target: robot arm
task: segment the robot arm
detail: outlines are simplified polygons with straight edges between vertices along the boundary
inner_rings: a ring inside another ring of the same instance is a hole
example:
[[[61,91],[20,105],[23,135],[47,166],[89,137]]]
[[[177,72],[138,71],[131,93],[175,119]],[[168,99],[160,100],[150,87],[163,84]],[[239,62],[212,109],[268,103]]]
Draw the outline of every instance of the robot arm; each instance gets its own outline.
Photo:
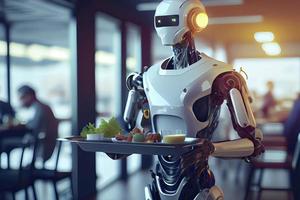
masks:
[[[143,109],[143,101],[144,103],[146,96],[145,98],[143,87],[142,78],[142,74],[136,73],[132,73],[127,77],[126,81],[126,85],[129,91],[125,109],[123,114],[123,118],[124,120],[128,125],[129,130],[133,129],[135,127],[142,128],[137,124],[142,124],[143,119],[143,115],[144,115],[142,111]],[[107,154],[111,159],[116,160],[124,158],[130,155],[118,154],[113,154],[107,153]]]
[[[262,143],[263,136],[260,130],[256,128],[256,123],[250,106],[251,98],[248,94],[248,91],[246,83],[242,76],[238,73],[233,71],[224,73],[218,76],[215,81],[213,87],[213,94],[215,98],[216,102],[215,103],[219,105],[225,100],[227,101],[227,105],[231,114],[234,129],[235,129],[241,138],[237,140],[214,143],[214,147],[215,149],[212,155],[216,157],[249,157],[256,156],[262,153],[264,150]]]
[[[145,93],[143,87],[143,83],[142,74],[138,73],[133,73],[128,76],[126,81],[126,85],[129,91],[127,100],[126,105],[123,116],[124,121],[129,125],[129,129],[131,129],[135,127],[141,128],[145,125],[145,121],[149,120],[150,119],[149,114],[150,116],[149,110],[147,107],[147,101]]]

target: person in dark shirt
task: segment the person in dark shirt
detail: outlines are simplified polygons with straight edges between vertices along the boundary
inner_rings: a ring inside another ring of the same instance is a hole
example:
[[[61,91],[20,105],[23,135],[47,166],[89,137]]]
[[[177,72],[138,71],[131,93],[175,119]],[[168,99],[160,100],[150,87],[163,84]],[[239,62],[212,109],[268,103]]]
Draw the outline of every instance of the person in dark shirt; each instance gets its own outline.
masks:
[[[44,136],[44,141],[39,150],[38,156],[42,158],[45,163],[51,156],[55,148],[56,140],[58,133],[58,121],[55,117],[50,107],[38,100],[35,90],[29,86],[25,85],[18,89],[18,93],[20,101],[22,106],[26,108],[30,108],[30,107],[34,109],[34,115],[32,119],[27,122],[26,126],[31,129],[32,129],[35,135],[36,136],[42,133]]]
[[[292,154],[294,153],[297,142],[298,135],[300,132],[300,94],[298,94],[298,97],[295,101],[292,109],[289,115],[287,120],[284,125],[284,132],[283,132],[287,140],[288,147],[288,151],[291,155]]]
[[[263,104],[261,109],[262,111],[263,116],[265,117],[269,117],[270,113],[271,110],[275,108],[276,104],[276,102],[275,98],[273,94],[274,87],[274,83],[272,81],[268,81],[267,84],[267,88],[268,90],[266,94],[264,95],[263,100]]]
[[[3,120],[7,117],[10,118],[14,118],[15,116],[15,112],[11,105],[8,103],[0,100],[0,125],[2,125],[3,124],[5,120]]]

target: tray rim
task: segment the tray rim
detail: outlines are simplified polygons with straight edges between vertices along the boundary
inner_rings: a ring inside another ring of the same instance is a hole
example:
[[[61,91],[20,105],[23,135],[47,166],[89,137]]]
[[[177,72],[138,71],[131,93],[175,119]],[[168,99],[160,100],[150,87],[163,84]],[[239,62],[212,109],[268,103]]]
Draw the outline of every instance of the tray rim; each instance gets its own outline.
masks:
[[[188,146],[192,145],[194,146],[201,143],[202,139],[201,138],[197,138],[187,137],[189,139],[195,139],[192,141],[188,141],[184,143],[173,144],[158,142],[151,143],[141,142],[137,142],[119,141],[113,141],[113,138],[108,138],[101,140],[88,140],[81,136],[69,136],[62,138],[58,138],[57,140],[66,142],[77,143],[100,143],[98,144],[105,143],[110,143],[124,145],[131,145],[129,144],[136,145],[147,145],[151,146],[156,145],[154,146],[173,147],[179,147],[179,148]]]
[[[168,156],[166,155],[180,156],[190,151],[195,147],[202,144],[204,140],[200,138],[191,138],[195,140],[188,143],[175,144],[157,143],[131,142],[124,141],[120,142],[114,142],[110,139],[100,140],[99,141],[93,140],[87,140],[80,136],[73,136],[69,137],[63,138],[58,138],[59,141],[68,142],[75,144],[84,151],[89,152],[99,152],[106,153],[123,154],[128,155],[126,154],[155,155],[163,155]],[[108,147],[111,143],[116,149],[112,150]],[[129,152],[124,152],[126,148],[130,148]],[[101,148],[101,144],[103,145]]]

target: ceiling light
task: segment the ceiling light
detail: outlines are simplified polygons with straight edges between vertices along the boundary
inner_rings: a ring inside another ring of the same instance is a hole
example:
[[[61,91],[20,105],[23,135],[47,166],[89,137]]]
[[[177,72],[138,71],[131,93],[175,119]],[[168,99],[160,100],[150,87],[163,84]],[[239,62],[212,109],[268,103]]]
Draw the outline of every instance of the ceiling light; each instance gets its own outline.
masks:
[[[260,43],[271,42],[275,39],[273,38],[275,38],[273,33],[271,32],[256,32],[254,35],[255,40]]]
[[[270,42],[268,43],[264,43],[262,44],[262,48],[265,52],[267,55],[272,56],[276,56],[280,54],[281,52],[281,48],[279,44],[275,42]]]

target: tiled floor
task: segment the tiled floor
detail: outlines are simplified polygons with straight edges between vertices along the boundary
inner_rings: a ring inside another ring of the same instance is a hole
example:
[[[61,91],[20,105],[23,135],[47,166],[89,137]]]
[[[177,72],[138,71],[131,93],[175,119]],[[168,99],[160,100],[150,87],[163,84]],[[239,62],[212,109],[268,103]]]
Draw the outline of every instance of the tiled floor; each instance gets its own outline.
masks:
[[[213,161],[211,167],[214,172],[216,179],[216,184],[222,188],[225,194],[225,200],[241,200],[244,198],[245,184],[245,179],[247,175],[246,165],[243,161],[241,167],[239,168],[240,161],[221,160],[223,161]],[[144,200],[144,186],[151,180],[148,172],[141,172],[136,174],[135,174],[126,182],[117,182],[110,187],[98,193],[97,198],[99,200]],[[281,187],[285,187],[288,183],[287,174],[285,171],[279,171],[275,172],[273,171],[271,172],[266,172],[265,175],[263,184]],[[261,200],[287,200],[288,198],[287,193],[283,192],[276,192],[263,192]],[[249,200],[253,200],[256,199],[255,192],[253,192],[249,198]]]

